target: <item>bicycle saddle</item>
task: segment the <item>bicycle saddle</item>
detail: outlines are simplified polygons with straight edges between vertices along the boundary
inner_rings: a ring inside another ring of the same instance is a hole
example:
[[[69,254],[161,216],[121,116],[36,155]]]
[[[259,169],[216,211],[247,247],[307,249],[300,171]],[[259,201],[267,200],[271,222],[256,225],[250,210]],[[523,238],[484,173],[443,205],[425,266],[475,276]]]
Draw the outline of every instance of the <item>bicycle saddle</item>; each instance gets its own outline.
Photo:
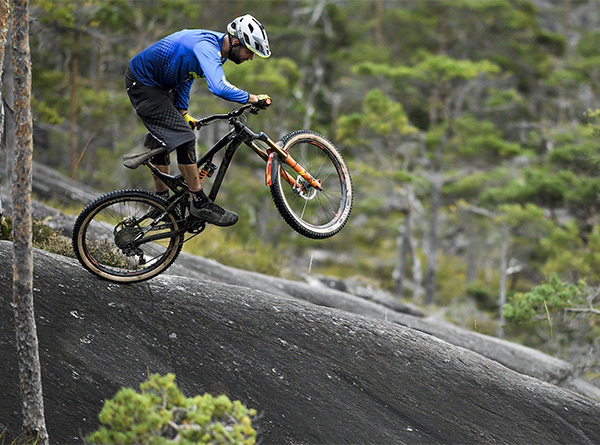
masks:
[[[147,161],[154,156],[166,151],[166,147],[160,147],[147,152],[139,153],[133,153],[123,156],[123,162],[124,166],[131,169],[135,169]]]

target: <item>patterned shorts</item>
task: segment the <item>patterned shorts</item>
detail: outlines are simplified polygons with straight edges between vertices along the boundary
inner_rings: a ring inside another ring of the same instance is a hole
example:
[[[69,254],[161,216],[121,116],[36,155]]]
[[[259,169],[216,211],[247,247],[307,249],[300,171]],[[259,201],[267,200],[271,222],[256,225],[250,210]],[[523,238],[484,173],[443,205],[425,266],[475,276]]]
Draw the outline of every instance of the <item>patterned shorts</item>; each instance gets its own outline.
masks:
[[[195,141],[195,135],[179,111],[174,105],[176,94],[175,90],[170,91],[144,85],[139,82],[128,69],[126,77],[126,86],[128,95],[134,108],[149,132],[144,144],[147,148],[152,149],[163,146],[167,147],[167,153],[154,161],[160,165],[169,165],[169,153],[177,148],[185,145],[188,149],[195,146],[189,142]]]

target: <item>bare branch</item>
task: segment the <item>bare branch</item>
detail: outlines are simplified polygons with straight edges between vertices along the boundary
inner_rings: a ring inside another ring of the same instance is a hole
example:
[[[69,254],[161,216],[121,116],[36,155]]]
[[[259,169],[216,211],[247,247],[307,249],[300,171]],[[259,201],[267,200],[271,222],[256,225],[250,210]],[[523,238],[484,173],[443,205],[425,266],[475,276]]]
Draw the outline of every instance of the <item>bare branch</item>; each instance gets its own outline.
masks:
[[[567,308],[564,310],[568,312],[572,312],[587,313],[588,312],[600,315],[600,310],[596,309],[592,307],[588,307],[590,308]]]

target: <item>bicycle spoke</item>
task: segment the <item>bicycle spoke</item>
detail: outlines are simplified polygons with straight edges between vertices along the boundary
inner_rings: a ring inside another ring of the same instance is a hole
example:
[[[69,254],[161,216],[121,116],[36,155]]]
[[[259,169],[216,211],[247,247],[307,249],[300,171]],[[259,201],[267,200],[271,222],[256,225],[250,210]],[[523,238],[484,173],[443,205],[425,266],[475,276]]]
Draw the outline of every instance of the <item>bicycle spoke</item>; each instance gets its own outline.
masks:
[[[109,193],[99,198],[84,209],[77,221],[74,229],[73,242],[77,257],[87,269],[101,276],[118,281],[139,281],[150,278],[166,268],[177,256],[181,250],[182,238],[173,215],[164,213],[165,201],[155,197],[144,191],[128,190]],[[160,221],[153,220],[159,215]]]
[[[271,175],[274,183],[271,187],[272,196],[281,215],[292,228],[307,237],[318,239],[329,237],[341,230],[348,219],[352,205],[351,192],[351,179],[345,163],[333,145],[321,136],[308,130],[302,130],[283,136],[282,141],[291,158],[296,159],[300,171],[304,170],[319,183],[318,187],[298,173],[279,158],[273,164]],[[290,176],[293,181],[285,181]]]

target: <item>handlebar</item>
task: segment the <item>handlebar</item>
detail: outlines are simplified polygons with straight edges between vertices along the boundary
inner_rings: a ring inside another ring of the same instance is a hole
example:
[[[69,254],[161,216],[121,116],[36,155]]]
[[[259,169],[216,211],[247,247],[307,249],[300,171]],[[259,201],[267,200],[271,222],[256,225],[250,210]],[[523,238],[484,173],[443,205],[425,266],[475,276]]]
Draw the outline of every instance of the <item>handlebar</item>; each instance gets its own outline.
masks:
[[[245,112],[249,110],[251,114],[258,114],[259,110],[260,109],[251,104],[246,104],[239,108],[233,110],[226,114],[219,114],[213,115],[197,120],[197,128],[208,125],[218,120],[229,120],[241,116]]]

